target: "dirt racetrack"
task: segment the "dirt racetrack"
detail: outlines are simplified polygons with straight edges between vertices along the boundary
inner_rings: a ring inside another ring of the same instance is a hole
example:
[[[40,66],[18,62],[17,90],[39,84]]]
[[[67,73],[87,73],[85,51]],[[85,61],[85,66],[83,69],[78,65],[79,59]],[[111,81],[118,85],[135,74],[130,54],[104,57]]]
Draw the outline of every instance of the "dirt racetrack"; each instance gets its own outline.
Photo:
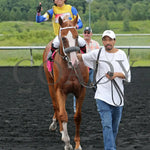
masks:
[[[58,129],[56,132],[49,132],[48,128],[52,118],[53,112],[52,103],[49,96],[48,89],[47,84],[46,86],[45,76],[43,72],[43,68],[37,67],[0,67],[0,150],[63,150],[64,144],[61,140],[61,136]],[[131,68],[132,74],[132,82],[129,84],[125,84],[125,93],[127,101],[125,103],[122,120],[121,122],[117,139],[117,150],[150,150],[150,67],[138,67],[136,68]],[[95,100],[93,99],[94,93],[91,89],[87,89],[86,97],[83,105],[82,112],[81,133],[80,131],[81,139],[81,143],[83,150],[103,150],[103,145],[102,130],[100,122],[99,115],[96,110]],[[74,148],[74,139],[75,127],[73,118],[72,95],[70,94],[67,100],[67,110],[69,119],[68,128],[69,136],[70,134],[71,143]]]

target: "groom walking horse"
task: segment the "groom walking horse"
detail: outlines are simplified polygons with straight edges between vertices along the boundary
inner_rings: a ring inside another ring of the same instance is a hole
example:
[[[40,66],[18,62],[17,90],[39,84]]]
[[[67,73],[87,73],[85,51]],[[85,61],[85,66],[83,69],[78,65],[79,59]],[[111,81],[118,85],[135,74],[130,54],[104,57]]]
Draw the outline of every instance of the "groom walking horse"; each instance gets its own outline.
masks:
[[[83,101],[85,96],[86,90],[79,82],[81,81],[85,83],[89,82],[88,81],[88,68],[82,63],[84,62],[79,62],[78,58],[77,57],[77,53],[79,53],[80,49],[78,46],[78,33],[76,29],[76,26],[78,18],[77,16],[73,21],[69,20],[65,21],[61,19],[61,16],[59,19],[60,28],[59,31],[59,35],[60,45],[59,49],[55,54],[53,65],[53,76],[52,73],[48,71],[47,64],[47,55],[50,48],[51,43],[48,44],[43,54],[44,69],[46,76],[48,84],[49,90],[53,105],[54,111],[53,121],[49,128],[54,131],[56,126],[56,122],[58,119],[61,135],[62,133],[62,139],[65,143],[65,150],[71,150],[73,149],[71,144],[70,143],[70,137],[69,137],[67,129],[68,117],[65,106],[67,96],[69,93],[73,93],[77,99],[76,104],[76,112],[74,116],[75,128],[76,126],[74,142],[75,140],[75,150],[80,150],[82,149],[80,143],[80,133],[81,113],[81,109]]]

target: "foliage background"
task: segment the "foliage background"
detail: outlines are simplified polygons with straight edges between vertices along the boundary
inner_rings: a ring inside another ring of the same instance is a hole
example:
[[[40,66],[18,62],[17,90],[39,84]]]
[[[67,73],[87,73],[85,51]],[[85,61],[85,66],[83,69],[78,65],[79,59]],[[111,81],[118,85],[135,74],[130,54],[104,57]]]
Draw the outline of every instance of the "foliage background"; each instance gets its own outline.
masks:
[[[124,21],[124,31],[129,31],[130,29],[131,31],[129,22],[131,21],[142,20],[149,20],[150,18],[150,0],[93,0],[91,3],[91,20],[92,24],[93,32],[100,32],[104,30],[109,27],[107,23],[107,21]],[[40,0],[1,0],[0,3],[0,21],[35,21],[36,9]],[[88,26],[89,10],[89,6],[87,0],[69,0],[66,2],[70,4],[75,7],[76,7],[81,17],[84,24]],[[43,13],[52,8],[53,4],[53,0],[41,0],[43,9]]]

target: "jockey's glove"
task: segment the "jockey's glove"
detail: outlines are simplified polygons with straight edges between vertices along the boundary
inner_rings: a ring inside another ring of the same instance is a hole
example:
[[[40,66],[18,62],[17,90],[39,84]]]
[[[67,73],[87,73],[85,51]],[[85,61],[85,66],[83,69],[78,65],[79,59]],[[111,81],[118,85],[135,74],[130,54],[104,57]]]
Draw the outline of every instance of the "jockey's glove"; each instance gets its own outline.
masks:
[[[40,4],[37,8],[37,13],[40,13],[41,11],[42,5]]]

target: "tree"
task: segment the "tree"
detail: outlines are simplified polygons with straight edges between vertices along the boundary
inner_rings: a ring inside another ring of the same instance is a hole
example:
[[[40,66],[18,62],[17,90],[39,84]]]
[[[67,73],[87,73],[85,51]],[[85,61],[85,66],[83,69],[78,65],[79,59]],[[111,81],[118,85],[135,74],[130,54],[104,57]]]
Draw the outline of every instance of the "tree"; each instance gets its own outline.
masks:
[[[93,0],[90,5],[91,5],[91,21],[95,22],[95,20],[97,20],[103,16],[104,15],[107,20],[124,20],[124,18],[123,12],[127,9],[130,13],[131,15],[130,19],[133,20],[143,20],[150,19],[150,0]],[[34,16],[36,15],[36,8],[39,4],[39,0],[0,0],[0,20],[2,21],[15,20],[24,20],[28,21],[29,20],[34,20]],[[81,17],[84,22],[88,23],[89,11],[89,2],[88,4],[86,0],[71,0],[67,1],[67,3],[75,7],[78,11]],[[45,0],[47,1],[42,1],[43,12],[41,13],[43,14],[49,9],[51,9],[54,4],[53,4],[52,0]]]
[[[11,13],[6,9],[5,8],[2,14],[2,18],[0,18],[4,21],[9,21],[9,15],[7,14]]]
[[[10,16],[9,14],[10,18],[9,20],[12,21],[16,21],[17,19],[17,15],[15,11],[14,10],[13,8],[10,12]]]
[[[126,9],[122,12],[122,16],[123,20],[126,19],[130,19],[130,11],[127,9]]]
[[[0,8],[0,23],[2,20],[3,11],[1,7]]]
[[[130,31],[130,27],[129,20],[128,18],[125,18],[123,22],[123,31]]]
[[[147,4],[147,8],[146,11],[147,9],[146,17],[149,21],[150,19],[150,4]]]
[[[140,2],[136,2],[135,5],[134,3],[131,9],[131,16],[133,20],[145,20],[146,18],[146,5],[144,3]]]
[[[117,16],[116,12],[112,11],[111,14],[110,12],[108,16],[109,20],[114,21],[112,20],[116,20]]]
[[[35,10],[34,9],[30,9],[27,14],[27,19],[30,21],[35,21]]]
[[[94,24],[92,27],[93,31],[93,33],[100,33],[104,31],[105,30],[109,29],[109,26],[107,21],[104,15],[99,19],[101,20],[99,20],[95,23]]]
[[[125,10],[124,10],[122,14],[123,18],[123,31],[130,31],[130,22],[129,24],[130,18],[130,13],[128,9],[127,9]]]

